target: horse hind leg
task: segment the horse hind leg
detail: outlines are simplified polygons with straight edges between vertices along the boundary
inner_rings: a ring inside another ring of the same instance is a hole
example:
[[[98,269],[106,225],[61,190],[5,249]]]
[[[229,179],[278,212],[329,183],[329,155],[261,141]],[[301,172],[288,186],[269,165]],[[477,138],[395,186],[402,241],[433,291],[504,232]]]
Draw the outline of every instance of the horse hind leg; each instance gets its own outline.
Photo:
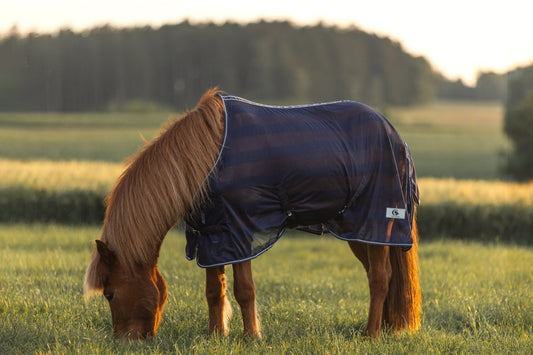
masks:
[[[367,325],[364,334],[365,336],[378,337],[380,333],[383,317],[384,304],[389,290],[389,285],[392,275],[392,270],[389,257],[389,247],[385,246],[372,245],[350,242],[349,244],[354,254],[363,264],[367,273],[369,283],[370,297],[370,304]]]
[[[259,321],[257,316],[256,305],[255,286],[252,275],[251,261],[246,261],[242,263],[233,264],[234,284],[234,296],[241,309],[243,324],[245,338],[261,338]]]
[[[206,295],[209,313],[209,334],[217,333],[218,334],[227,335],[229,331],[228,323],[232,312],[231,306],[226,295],[226,285],[225,266],[220,266],[218,267],[206,268]]]

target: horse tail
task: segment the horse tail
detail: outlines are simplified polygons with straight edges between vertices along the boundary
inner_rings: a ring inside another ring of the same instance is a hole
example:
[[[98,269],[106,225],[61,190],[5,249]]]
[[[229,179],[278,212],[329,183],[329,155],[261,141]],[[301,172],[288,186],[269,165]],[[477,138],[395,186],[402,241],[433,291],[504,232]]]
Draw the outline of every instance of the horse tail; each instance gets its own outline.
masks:
[[[406,252],[399,247],[390,247],[390,261],[392,269],[392,277],[389,286],[389,291],[384,304],[383,321],[384,325],[395,331],[399,331],[405,329],[412,331],[416,331],[420,326],[421,302],[421,291],[419,281],[418,254],[418,230],[416,222],[416,205],[415,208],[412,223],[412,236],[413,244],[411,249]]]

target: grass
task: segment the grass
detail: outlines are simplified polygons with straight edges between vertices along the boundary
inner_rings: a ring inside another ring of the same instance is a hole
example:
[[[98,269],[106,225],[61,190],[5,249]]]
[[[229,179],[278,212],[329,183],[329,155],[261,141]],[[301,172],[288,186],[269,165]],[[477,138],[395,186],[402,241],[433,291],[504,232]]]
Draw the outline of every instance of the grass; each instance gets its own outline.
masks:
[[[109,193],[114,183],[126,166],[125,164],[96,161],[77,161],[73,160],[60,162],[48,160],[23,161],[19,160],[8,160],[0,158],[0,189],[17,187],[18,188],[55,191],[58,190],[86,190],[91,191],[105,195]]]
[[[100,229],[51,225],[16,225],[2,224],[0,232],[0,353],[134,353],[147,354],[166,353],[209,354],[360,353],[411,354],[416,353],[512,353],[527,354],[533,352],[533,263],[533,250],[509,245],[439,240],[421,243],[420,254],[421,280],[423,291],[423,312],[422,328],[415,334],[384,334],[379,340],[369,341],[360,337],[366,321],[368,294],[365,272],[345,243],[329,237],[284,237],[272,250],[253,261],[264,340],[245,342],[241,336],[242,328],[236,303],[229,338],[215,338],[207,336],[207,308],[204,296],[204,272],[192,262],[187,262],[184,257],[184,237],[173,230],[163,244],[160,266],[169,288],[169,299],[157,337],[146,343],[123,344],[112,339],[109,309],[102,297],[84,302],[82,295],[83,272],[90,254],[92,240],[98,237]]]
[[[428,177],[471,179],[495,179],[499,177],[500,154],[510,146],[502,132],[503,112],[501,105],[489,103],[462,103],[438,102],[427,106],[408,108],[391,108],[387,115],[410,146],[419,176]],[[24,113],[0,113],[0,151],[3,158],[18,160],[80,160],[118,162],[133,154],[144,145],[140,134],[149,140],[159,132],[159,128],[170,120],[171,113],[82,113],[78,114]]]
[[[207,307],[204,295],[204,271],[184,258],[185,239],[178,231],[172,231],[163,245],[160,266],[169,288],[169,298],[158,335],[150,342],[123,344],[113,339],[109,309],[102,298],[83,301],[82,280],[94,240],[99,237],[99,227],[80,227],[49,224],[0,224],[0,353],[136,353],[143,354],[176,353],[198,354],[371,353],[398,354],[427,353],[533,353],[533,250],[508,244],[422,238],[420,253],[421,280],[423,291],[423,327],[415,334],[384,334],[379,340],[371,341],[362,338],[368,305],[367,281],[363,269],[343,242],[327,237],[285,237],[272,249],[253,262],[264,337],[262,341],[243,342],[239,310],[235,303],[230,335],[225,339],[207,336]],[[104,196],[124,167],[122,161],[144,145],[140,134],[150,140],[169,119],[170,114],[26,114],[0,113],[0,190],[47,192],[91,191]],[[440,102],[428,106],[404,109],[392,107],[388,116],[409,144],[415,160],[424,205],[434,206],[464,203],[472,205],[533,206],[533,185],[471,180],[498,178],[499,153],[509,145],[502,133],[502,107],[493,104],[457,103]]]
[[[54,222],[88,224],[101,223],[105,209],[104,201],[113,184],[124,168],[124,164],[103,162],[72,161],[66,162],[40,161],[19,161],[0,159],[0,222]],[[461,239],[467,237],[479,240],[499,240],[533,246],[533,182],[524,184],[497,181],[420,178],[419,183],[422,203],[419,210],[418,219],[420,230],[429,237],[445,235]]]
[[[0,113],[0,150],[2,157],[11,159],[90,160],[118,162],[133,154],[144,145],[141,135],[150,140],[158,134],[161,126],[169,122],[171,114],[167,113],[152,113],[148,114],[130,113],[71,113],[67,114],[57,113]]]

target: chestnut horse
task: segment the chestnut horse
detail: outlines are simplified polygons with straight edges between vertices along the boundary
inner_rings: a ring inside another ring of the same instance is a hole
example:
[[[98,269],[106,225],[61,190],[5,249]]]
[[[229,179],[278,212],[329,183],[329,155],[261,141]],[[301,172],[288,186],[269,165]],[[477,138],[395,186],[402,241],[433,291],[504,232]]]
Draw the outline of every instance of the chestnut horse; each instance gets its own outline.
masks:
[[[209,199],[210,187],[207,177],[212,173],[224,140],[225,128],[225,108],[217,90],[212,88],[202,97],[197,107],[172,124],[137,154],[118,180],[107,200],[108,205],[100,239],[96,243],[85,277],[84,287],[86,296],[101,294],[108,300],[111,311],[114,334],[117,338],[132,340],[155,336],[167,296],[166,284],[157,266],[161,244],[167,233],[177,222],[201,210],[202,203]],[[369,318],[363,335],[378,337],[383,326],[395,331],[406,330],[414,331],[420,327],[421,295],[418,278],[418,236],[414,215],[411,227],[412,248],[406,252],[399,246],[379,245],[348,241],[350,248],[363,265],[367,273],[370,292]],[[245,337],[260,338],[261,332],[256,310],[256,296],[250,260],[233,263],[234,296],[241,309]],[[209,333],[227,334],[231,309],[226,294],[225,264],[206,268],[206,293],[209,315]]]

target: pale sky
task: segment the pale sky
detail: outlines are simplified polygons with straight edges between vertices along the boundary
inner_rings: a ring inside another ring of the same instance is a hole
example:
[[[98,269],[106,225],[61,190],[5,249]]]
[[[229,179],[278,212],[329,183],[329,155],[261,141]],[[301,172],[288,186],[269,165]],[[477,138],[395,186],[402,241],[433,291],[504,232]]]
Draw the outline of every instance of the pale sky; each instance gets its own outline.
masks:
[[[479,70],[503,72],[520,65],[533,64],[533,0],[450,0],[442,1],[420,0],[348,0],[305,1],[271,0],[260,2],[249,0],[186,0],[95,0],[87,1],[65,0],[0,0],[0,34],[8,32],[15,24],[20,32],[53,32],[61,28],[68,27],[74,30],[83,30],[97,25],[110,24],[117,26],[147,25],[158,26],[169,23],[178,23],[187,18],[193,21],[213,21],[221,23],[227,20],[248,22],[263,18],[269,20],[279,19],[292,21],[297,24],[314,24],[320,21],[341,26],[354,25],[366,31],[389,37],[401,43],[410,54],[425,56],[436,69],[452,79],[461,78],[472,85]]]

